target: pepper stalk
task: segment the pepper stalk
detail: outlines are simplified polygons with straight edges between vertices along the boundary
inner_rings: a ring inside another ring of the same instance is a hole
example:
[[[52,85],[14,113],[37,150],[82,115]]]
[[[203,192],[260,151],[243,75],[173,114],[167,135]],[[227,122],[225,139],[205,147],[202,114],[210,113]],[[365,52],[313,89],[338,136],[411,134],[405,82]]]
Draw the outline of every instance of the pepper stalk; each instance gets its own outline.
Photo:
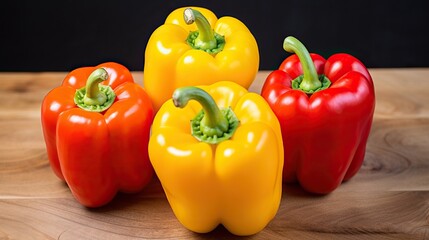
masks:
[[[102,112],[108,109],[113,103],[116,96],[113,90],[110,86],[101,85],[100,83],[108,78],[108,72],[103,68],[99,68],[92,72],[88,78],[86,86],[76,91],[74,99],[75,104],[80,108],[87,111],[96,112]]]
[[[303,71],[303,74],[292,81],[292,88],[301,90],[308,94],[311,94],[329,87],[331,83],[329,79],[324,75],[318,75],[311,57],[308,51],[304,45],[297,39],[294,37],[290,36],[286,38],[285,37],[283,45],[284,50],[291,53],[295,53],[298,57],[301,63]]]
[[[203,109],[191,121],[191,134],[200,141],[212,144],[217,144],[223,141],[230,139],[239,125],[239,121],[231,108],[219,109],[214,100],[206,91],[196,87],[182,87],[175,90],[172,97],[174,105],[177,107],[184,108],[190,100],[196,100],[202,105]]]
[[[197,26],[198,30],[190,32],[186,40],[189,45],[193,48],[205,51],[211,54],[215,54],[223,50],[225,43],[225,38],[219,34],[214,31],[208,21],[201,12],[191,8],[186,8],[184,11],[184,20],[188,25],[195,22]]]

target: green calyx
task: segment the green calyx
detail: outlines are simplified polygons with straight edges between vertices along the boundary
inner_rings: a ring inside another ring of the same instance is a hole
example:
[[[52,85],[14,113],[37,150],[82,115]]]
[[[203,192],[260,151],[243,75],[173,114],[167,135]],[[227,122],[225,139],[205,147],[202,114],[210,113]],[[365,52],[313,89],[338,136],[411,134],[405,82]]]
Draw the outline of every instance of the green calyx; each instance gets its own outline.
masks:
[[[305,91],[307,94],[311,94],[321,90],[327,89],[330,85],[331,83],[329,79],[323,74],[317,76],[322,85],[314,90],[313,89],[309,89]],[[301,75],[299,76],[293,80],[292,81],[292,89],[301,90],[302,90],[301,85],[304,78],[304,75]]]
[[[292,88],[301,90],[308,94],[311,94],[329,87],[331,83],[329,79],[324,75],[318,75],[311,57],[308,51],[302,43],[297,39],[291,36],[284,39],[283,47],[286,51],[291,53],[295,53],[298,57],[302,66],[303,74],[292,81]]]
[[[102,68],[99,68],[92,72],[87,81],[86,86],[76,91],[74,99],[75,104],[80,108],[92,112],[102,112],[108,109],[112,105],[114,101],[116,96],[113,90],[110,86],[101,85],[100,83],[108,78],[108,74],[106,70]]]
[[[187,24],[191,24],[195,22],[199,30],[190,32],[186,40],[186,41],[192,48],[204,51],[211,54],[215,54],[223,50],[225,43],[225,38],[221,35],[217,33],[211,28],[210,24],[206,18],[198,11],[194,9],[190,8],[186,8],[184,11],[184,19]]]
[[[175,106],[183,109],[191,99],[199,102],[203,108],[191,121],[191,134],[200,141],[212,144],[217,144],[231,138],[239,125],[239,121],[231,108],[219,109],[214,100],[208,93],[201,89],[196,87],[183,87],[175,90],[173,94],[173,101]]]
[[[239,121],[234,113],[231,108],[221,109],[221,114],[225,117],[228,123],[228,127],[223,129],[219,128],[213,128],[208,126],[204,123],[205,117],[205,113],[203,109],[197,114],[195,118],[191,120],[191,131],[192,135],[200,141],[212,144],[217,144],[225,140],[230,139],[237,128],[239,124]]]

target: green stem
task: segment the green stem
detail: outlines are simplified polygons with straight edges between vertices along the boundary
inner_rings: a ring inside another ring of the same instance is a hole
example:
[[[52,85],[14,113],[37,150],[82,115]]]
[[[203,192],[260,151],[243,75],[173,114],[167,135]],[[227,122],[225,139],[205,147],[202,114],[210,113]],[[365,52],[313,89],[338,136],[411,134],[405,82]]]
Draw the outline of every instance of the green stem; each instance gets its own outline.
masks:
[[[199,32],[198,36],[194,41],[194,45],[198,48],[203,50],[216,48],[217,44],[217,43],[211,26],[207,19],[198,11],[191,8],[186,8],[184,11],[184,19],[187,25],[191,24],[195,22],[197,26]]]
[[[184,20],[188,25],[195,22],[197,26],[198,30],[190,33],[186,41],[192,48],[202,50],[212,54],[216,54],[222,50],[225,44],[225,38],[214,31],[208,21],[201,12],[191,8],[186,8],[184,11]]]
[[[220,110],[213,98],[205,91],[196,87],[183,87],[175,90],[172,98],[175,106],[177,107],[184,108],[190,100],[195,100],[199,102],[203,108],[203,109],[191,122],[192,135],[201,141],[207,142],[212,144],[216,144],[231,137],[237,127],[239,122],[235,115],[230,108],[224,110]]]
[[[88,105],[102,105],[106,102],[107,98],[107,96],[102,92],[100,90],[98,86],[99,84],[100,83],[108,78],[108,74],[106,70],[102,68],[99,68],[91,73],[86,83],[86,93],[84,99],[84,103]]]
[[[294,53],[297,55],[301,63],[303,71],[303,78],[299,86],[299,88],[305,92],[309,92],[311,93],[316,91],[322,87],[322,83],[320,80],[311,57],[308,51],[302,43],[294,37],[290,36],[284,39],[283,47],[287,52]]]
[[[103,68],[99,68],[92,72],[88,78],[85,87],[78,90],[76,92],[74,100],[78,107],[88,111],[98,112],[102,112],[108,108],[112,105],[115,98],[115,94],[111,87],[109,86],[100,85],[100,83],[108,78],[108,72]]]

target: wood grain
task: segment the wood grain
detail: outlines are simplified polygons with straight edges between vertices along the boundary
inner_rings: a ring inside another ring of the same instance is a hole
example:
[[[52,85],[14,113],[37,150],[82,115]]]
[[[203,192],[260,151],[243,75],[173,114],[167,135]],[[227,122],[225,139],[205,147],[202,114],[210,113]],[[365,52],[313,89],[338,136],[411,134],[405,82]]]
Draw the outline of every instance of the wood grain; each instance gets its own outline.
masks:
[[[318,196],[306,193],[297,185],[284,185],[281,205],[278,214],[262,232],[246,238],[255,239],[429,239],[429,80],[429,69],[423,68],[404,69],[371,69],[376,91],[376,111],[363,166],[355,177],[343,184],[334,192],[325,196]],[[207,234],[197,234],[184,229],[174,216],[166,199],[158,179],[154,178],[148,187],[138,194],[120,194],[107,206],[95,209],[83,208],[72,196],[66,184],[56,178],[51,170],[47,159],[40,122],[40,103],[49,90],[59,85],[66,73],[43,73],[0,73],[0,239],[237,239],[221,226]],[[261,71],[249,90],[259,93],[268,71]],[[142,85],[142,73],[133,72],[136,81]]]

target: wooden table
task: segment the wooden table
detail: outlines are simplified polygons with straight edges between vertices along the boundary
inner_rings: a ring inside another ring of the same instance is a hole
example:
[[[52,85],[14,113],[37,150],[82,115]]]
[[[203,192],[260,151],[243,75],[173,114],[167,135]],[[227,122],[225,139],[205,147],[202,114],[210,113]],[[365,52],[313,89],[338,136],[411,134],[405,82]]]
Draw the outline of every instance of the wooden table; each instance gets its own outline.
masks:
[[[262,232],[250,237],[256,239],[429,239],[429,69],[370,69],[375,82],[377,102],[375,116],[364,163],[357,175],[348,182],[343,184],[334,192],[325,196],[316,196],[306,193],[297,185],[284,185],[281,205],[277,215]],[[107,206],[96,209],[83,208],[72,196],[67,186],[54,175],[49,166],[40,124],[40,107],[42,99],[49,90],[59,85],[66,73],[0,73],[0,239],[163,239],[167,238],[178,239],[237,239],[220,226],[209,234],[196,234],[185,229],[176,219],[165,197],[159,181],[155,178],[143,192],[131,195],[120,194]],[[251,87],[251,91],[259,92],[268,72],[262,70]],[[133,72],[137,82],[142,83],[142,72]]]

